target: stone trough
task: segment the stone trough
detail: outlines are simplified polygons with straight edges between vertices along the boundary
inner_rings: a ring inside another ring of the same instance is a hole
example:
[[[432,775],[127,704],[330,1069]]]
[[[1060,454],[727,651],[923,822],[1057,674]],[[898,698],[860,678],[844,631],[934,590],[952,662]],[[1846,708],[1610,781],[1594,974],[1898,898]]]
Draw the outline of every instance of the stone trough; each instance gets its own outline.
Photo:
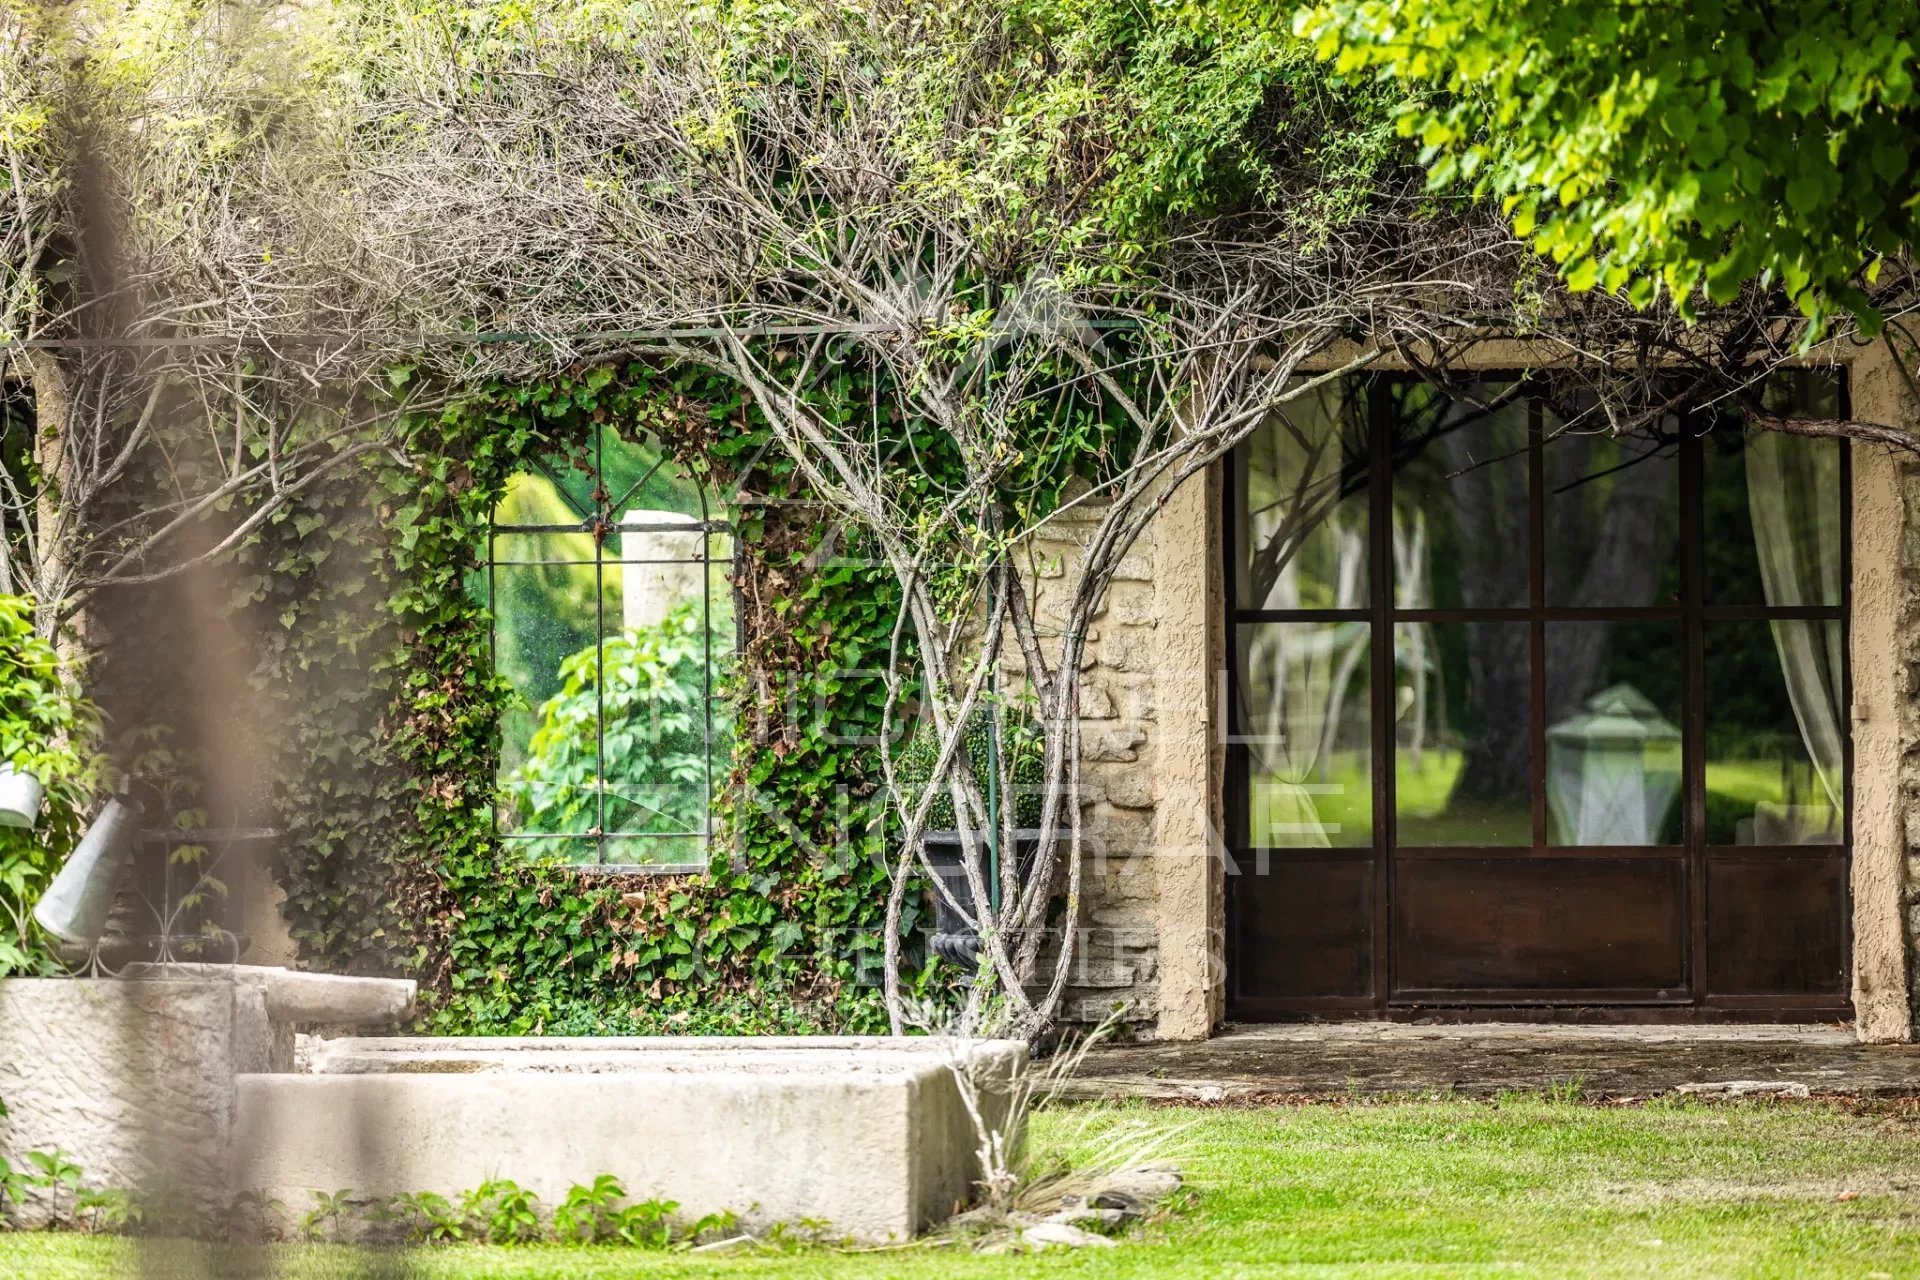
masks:
[[[88,1188],[159,1191],[205,1214],[221,1213],[232,1196],[229,1184],[236,1082],[241,1076],[293,1071],[297,1027],[314,1025],[361,1026],[393,1022],[411,1015],[416,994],[413,981],[335,976],[245,965],[139,964],[112,978],[12,978],[0,980],[0,1096],[8,1112],[0,1121],[0,1158],[22,1168],[27,1151],[59,1151],[79,1168]],[[58,1207],[49,1191],[37,1188],[11,1209],[17,1225],[41,1226]]]
[[[730,1211],[748,1229],[805,1222],[866,1241],[904,1240],[966,1205],[980,1176],[976,1133],[953,1069],[965,1064],[990,1124],[1005,1125],[1009,1083],[1026,1058],[1021,1043],[857,1038],[319,1038],[296,1031],[401,1022],[413,1014],[414,983],[233,965],[145,965],[116,978],[0,980],[0,1156],[21,1167],[27,1152],[60,1150],[81,1168],[84,1187],[154,1193],[213,1217],[246,1193],[261,1192],[295,1219],[314,1205],[314,1194],[349,1190],[362,1203],[422,1190],[453,1197],[494,1178],[508,1178],[538,1195],[549,1214],[572,1186],[614,1174],[634,1201],[673,1200],[684,1220]],[[41,1225],[62,1206],[41,1191],[10,1210],[18,1225]]]
[[[749,1230],[804,1221],[864,1241],[906,1240],[966,1205],[980,1176],[975,1132],[953,1069],[967,1055],[991,1124],[1005,1124],[1007,1085],[1026,1057],[1017,1042],[952,1042],[866,1038],[400,1038],[305,1041],[301,1072],[241,1075],[236,1090],[236,1183],[298,1211],[319,1194],[349,1189],[368,1199],[426,1190],[451,1197],[493,1178],[509,1178],[553,1206],[573,1187],[612,1173],[634,1200],[672,1200],[685,1220],[729,1211]]]

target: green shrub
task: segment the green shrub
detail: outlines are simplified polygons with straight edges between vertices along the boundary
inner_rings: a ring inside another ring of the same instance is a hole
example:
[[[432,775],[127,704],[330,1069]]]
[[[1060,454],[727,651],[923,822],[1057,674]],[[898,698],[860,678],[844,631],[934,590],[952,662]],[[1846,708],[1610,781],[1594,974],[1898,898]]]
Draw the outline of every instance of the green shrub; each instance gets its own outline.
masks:
[[[509,776],[518,830],[554,836],[590,834],[601,827],[600,788],[605,787],[605,831],[665,835],[703,832],[707,824],[709,749],[723,759],[731,734],[717,690],[708,688],[707,653],[724,654],[731,646],[727,636],[704,634],[701,601],[691,600],[675,608],[657,625],[606,637],[603,646],[588,646],[562,662],[560,691],[541,705],[526,761]],[[583,842],[557,839],[528,841],[536,858],[566,860],[578,855]],[[697,842],[655,841],[672,852],[657,861],[705,860],[705,848]],[[604,784],[596,728],[604,721]],[[711,706],[714,720],[710,747],[706,717]],[[715,764],[716,781],[726,765]]]
[[[37,826],[30,830],[0,826],[0,977],[35,967],[29,914],[32,906],[76,840],[91,796],[97,769],[91,751],[97,724],[95,709],[63,682],[55,649],[33,630],[33,603],[25,597],[0,595],[0,761],[37,778],[46,792]]]
[[[1000,715],[1000,748],[1010,759],[1016,825],[1025,828],[1038,827],[1041,817],[1045,784],[1044,743],[1039,728],[1023,715],[1002,708]],[[930,721],[923,721],[896,761],[896,776],[911,806],[933,776],[940,752],[939,736]],[[964,746],[984,797],[992,769],[993,716],[990,709],[976,708],[965,732]],[[933,802],[925,829],[932,831],[954,830],[957,825],[950,790],[943,784]]]

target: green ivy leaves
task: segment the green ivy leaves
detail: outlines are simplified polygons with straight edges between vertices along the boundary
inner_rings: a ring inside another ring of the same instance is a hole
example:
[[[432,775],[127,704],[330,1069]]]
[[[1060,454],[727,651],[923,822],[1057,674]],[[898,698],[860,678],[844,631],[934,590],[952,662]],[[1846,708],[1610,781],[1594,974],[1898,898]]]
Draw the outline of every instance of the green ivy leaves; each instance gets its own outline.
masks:
[[[340,970],[418,973],[435,1030],[464,1033],[875,1030],[885,1022],[863,976],[876,975],[886,886],[871,743],[883,700],[878,680],[825,674],[864,666],[885,649],[897,601],[888,575],[848,554],[817,571],[808,558],[827,531],[804,506],[738,504],[736,523],[745,573],[791,598],[788,609],[747,621],[747,659],[760,671],[752,714],[738,715],[733,784],[716,815],[727,836],[706,877],[666,880],[530,865],[493,834],[499,715],[515,696],[491,670],[489,617],[467,586],[488,516],[512,475],[536,455],[579,448],[603,422],[651,434],[726,485],[741,481],[757,497],[793,498],[792,468],[732,386],[705,375],[632,364],[571,369],[539,384],[500,386],[406,423],[407,468],[385,460],[292,508],[248,548],[243,606],[275,619],[257,681],[283,704],[299,749],[284,782],[287,912],[308,964]],[[867,386],[842,373],[816,392],[864,408]],[[344,667],[363,677],[347,683],[330,677]]]
[[[30,908],[77,838],[99,771],[93,752],[98,713],[65,681],[55,648],[35,632],[33,601],[24,597],[0,594],[0,764],[34,777],[43,789],[42,811],[34,828],[0,827],[0,977],[31,969],[38,959],[30,931]]]

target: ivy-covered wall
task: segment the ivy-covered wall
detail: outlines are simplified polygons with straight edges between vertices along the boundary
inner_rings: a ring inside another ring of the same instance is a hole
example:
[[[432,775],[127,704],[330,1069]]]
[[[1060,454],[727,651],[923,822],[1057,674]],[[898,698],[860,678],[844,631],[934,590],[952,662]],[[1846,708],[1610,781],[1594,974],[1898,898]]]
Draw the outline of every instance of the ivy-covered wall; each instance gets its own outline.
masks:
[[[894,584],[821,523],[736,391],[709,377],[632,365],[573,369],[539,385],[498,387],[442,413],[409,417],[404,448],[281,514],[247,550],[232,602],[261,638],[254,687],[277,725],[285,914],[306,965],[338,971],[411,973],[421,978],[430,1028],[451,1033],[876,1030],[884,1026],[877,994],[885,877],[871,744],[884,695],[880,680],[843,674],[878,665],[893,623]],[[483,552],[487,520],[509,477],[535,457],[576,449],[602,423],[655,440],[712,487],[735,496],[743,651],[727,686],[737,741],[713,864],[704,877],[656,877],[527,864],[494,836],[494,785],[500,717],[512,694],[490,668],[489,615],[466,585]],[[858,390],[844,377],[819,392],[849,401]]]

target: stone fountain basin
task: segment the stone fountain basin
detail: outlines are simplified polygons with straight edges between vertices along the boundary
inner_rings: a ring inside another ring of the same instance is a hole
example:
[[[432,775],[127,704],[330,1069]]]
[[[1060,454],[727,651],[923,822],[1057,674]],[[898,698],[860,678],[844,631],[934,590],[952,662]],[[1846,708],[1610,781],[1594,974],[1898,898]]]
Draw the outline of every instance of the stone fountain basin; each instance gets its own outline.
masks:
[[[634,1200],[672,1200],[684,1220],[731,1211],[749,1231],[804,1220],[863,1241],[906,1240],[969,1203],[980,1175],[976,1133],[952,1068],[968,1061],[994,1123],[1006,1123],[1008,1084],[1026,1058],[1019,1042],[850,1038],[428,1038],[309,1040],[302,1047],[303,1073],[242,1075],[237,1081],[235,1186],[281,1201],[294,1216],[311,1206],[315,1194],[349,1189],[368,1199],[428,1189],[451,1197],[493,1178],[508,1178],[538,1195],[549,1210],[573,1186],[612,1173]]]

